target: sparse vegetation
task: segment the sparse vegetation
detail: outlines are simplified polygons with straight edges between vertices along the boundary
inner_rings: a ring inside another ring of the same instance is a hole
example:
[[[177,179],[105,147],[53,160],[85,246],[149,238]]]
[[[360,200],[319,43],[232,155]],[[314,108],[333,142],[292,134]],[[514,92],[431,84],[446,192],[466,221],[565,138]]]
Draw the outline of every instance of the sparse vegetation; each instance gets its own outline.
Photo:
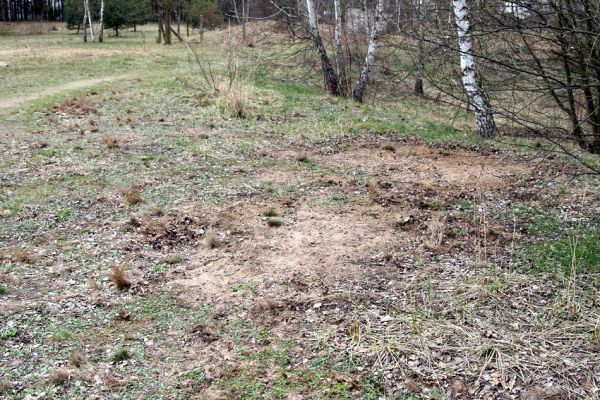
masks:
[[[156,24],[119,29],[121,38],[108,37],[101,46],[63,30],[48,34],[0,36],[0,54],[8,63],[0,83],[0,148],[0,238],[1,352],[0,397],[15,398],[261,398],[410,399],[550,396],[592,397],[599,383],[594,364],[600,351],[598,257],[598,177],[560,154],[539,157],[549,144],[539,139],[503,137],[499,142],[483,142],[470,132],[474,123],[465,111],[449,106],[445,98],[399,96],[413,87],[396,74],[383,85],[372,79],[366,105],[325,94],[312,62],[308,75],[299,59],[307,53],[298,39],[290,45],[286,24],[273,21],[247,22],[247,41],[241,41],[241,27],[204,32],[203,42],[191,23],[189,42],[222,90],[207,89],[185,43],[155,45]],[[235,67],[237,72],[231,97],[227,81]],[[375,73],[392,73],[385,64],[381,58]],[[281,53],[289,62],[279,67]]]

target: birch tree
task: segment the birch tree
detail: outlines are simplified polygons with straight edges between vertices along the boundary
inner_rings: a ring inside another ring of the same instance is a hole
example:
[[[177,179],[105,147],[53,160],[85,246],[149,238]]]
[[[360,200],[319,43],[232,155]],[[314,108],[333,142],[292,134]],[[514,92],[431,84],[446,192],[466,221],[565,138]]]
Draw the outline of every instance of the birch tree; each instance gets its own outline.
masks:
[[[87,17],[86,8],[87,0],[84,0],[83,17],[82,28],[83,26],[83,41],[85,44],[88,40],[87,33]]]
[[[313,0],[306,0],[306,6],[308,15],[309,29],[315,49],[319,56],[322,70],[326,87],[329,93],[335,96],[340,96],[341,94],[339,78],[328,56],[319,31],[316,10],[314,6]]]
[[[91,40],[94,42],[95,38],[93,26],[93,21],[91,15],[89,3],[89,0],[84,0],[84,14],[87,15],[88,23],[89,21]]]
[[[373,67],[379,37],[384,25],[383,17],[384,5],[384,0],[377,0],[374,23],[371,25],[369,42],[366,56],[358,79],[352,92],[352,97],[355,102],[364,102],[370,73]]]
[[[340,3],[340,0],[334,0],[335,31],[335,46],[334,46],[337,71],[338,77],[341,87],[341,94],[345,96],[348,94],[348,85],[346,79],[346,65],[343,51],[342,42],[342,11]]]
[[[103,42],[104,30],[104,0],[101,0],[100,7],[100,30],[98,40],[101,44]]]
[[[452,2],[458,36],[461,72],[464,90],[465,90],[473,107],[477,122],[477,128],[480,136],[486,138],[495,137],[496,133],[496,126],[494,121],[493,112],[485,92],[481,86],[479,77],[476,68],[476,64],[473,49],[472,35],[469,17],[469,9],[465,0],[453,0]]]
[[[423,0],[413,0],[413,28],[417,37],[416,72],[417,74],[414,89],[416,95],[424,95],[423,85],[424,71],[424,44],[423,11]]]

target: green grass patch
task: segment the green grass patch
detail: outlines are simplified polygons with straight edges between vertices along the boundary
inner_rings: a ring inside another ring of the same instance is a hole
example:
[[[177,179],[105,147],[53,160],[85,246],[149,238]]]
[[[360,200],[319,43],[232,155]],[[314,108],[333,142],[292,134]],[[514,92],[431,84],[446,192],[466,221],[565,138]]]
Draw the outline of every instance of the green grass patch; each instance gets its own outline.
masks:
[[[570,276],[572,272],[597,274],[600,270],[600,216],[588,216],[582,215],[575,218],[561,219],[554,213],[538,209],[525,207],[519,207],[514,210],[516,218],[522,222],[523,226],[530,238],[530,242],[519,245],[517,250],[520,263],[522,268],[536,272],[545,272],[553,275]]]
[[[269,227],[280,227],[284,225],[284,222],[281,220],[273,218],[268,218],[266,222]]]

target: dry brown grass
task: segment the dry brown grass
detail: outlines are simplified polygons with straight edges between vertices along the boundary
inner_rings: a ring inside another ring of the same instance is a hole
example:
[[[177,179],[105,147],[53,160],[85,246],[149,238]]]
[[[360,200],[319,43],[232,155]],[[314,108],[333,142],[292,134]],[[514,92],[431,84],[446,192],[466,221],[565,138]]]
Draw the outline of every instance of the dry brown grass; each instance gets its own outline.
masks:
[[[445,228],[445,224],[446,216],[433,216],[430,221],[428,227],[429,238],[424,242],[424,247],[429,250],[435,250],[439,249],[442,243],[444,238]]]
[[[84,355],[78,350],[76,349],[72,351],[71,352],[69,356],[69,363],[73,366],[77,368],[81,368],[81,366],[85,364],[85,359]]]
[[[209,231],[206,235],[205,239],[204,240],[204,246],[208,248],[209,249],[213,249],[219,247],[221,244],[221,242],[217,235],[212,231]]]
[[[37,259],[37,255],[29,250],[22,248],[13,248],[9,253],[7,258],[13,262],[18,262],[30,264],[35,262]]]
[[[72,379],[72,372],[69,370],[61,368],[54,370],[54,372],[49,376],[48,376],[47,380],[49,384],[57,386],[63,385]]]
[[[98,110],[94,107],[84,98],[74,98],[63,101],[59,104],[54,106],[52,110],[56,113],[72,114],[80,116],[91,114],[99,114]]]
[[[393,152],[397,151],[396,150],[395,146],[390,143],[389,143],[382,145],[382,149],[388,151]]]
[[[139,204],[143,202],[143,198],[141,194],[139,186],[135,185],[133,186],[119,189],[120,194],[124,197],[128,205],[135,205]]]
[[[118,140],[115,136],[110,135],[106,135],[103,137],[103,141],[106,146],[110,149],[114,149],[119,147]]]
[[[0,379],[0,394],[7,392],[13,388],[13,386],[12,382],[5,378],[1,378],[3,379]]]
[[[379,194],[379,185],[376,181],[372,180],[370,180],[367,184],[367,189],[369,193],[373,196],[375,196]]]
[[[309,158],[307,154],[305,153],[300,153],[296,156],[296,160],[299,162],[308,162],[309,160]]]
[[[111,269],[110,278],[111,280],[119,290],[126,290],[131,287],[131,283],[127,277],[127,275],[123,266],[115,266]]]

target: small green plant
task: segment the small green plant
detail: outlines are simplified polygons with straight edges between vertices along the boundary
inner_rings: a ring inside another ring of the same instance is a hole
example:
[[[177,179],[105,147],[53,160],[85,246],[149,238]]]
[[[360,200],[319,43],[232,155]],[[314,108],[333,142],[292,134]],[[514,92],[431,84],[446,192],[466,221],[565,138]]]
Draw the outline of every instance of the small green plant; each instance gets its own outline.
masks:
[[[7,294],[8,290],[4,286],[0,286],[0,295],[4,295]]]
[[[252,291],[258,285],[252,280],[250,278],[239,283],[232,285],[231,288],[233,292],[238,292],[243,290],[247,290]]]
[[[66,329],[59,329],[59,330],[53,333],[51,337],[53,341],[59,342],[68,341],[72,339],[74,334],[70,331]]]
[[[9,339],[14,338],[18,335],[18,329],[15,327],[11,328],[10,328],[3,330],[0,331],[0,340],[5,340]]]
[[[65,209],[61,209],[57,214],[56,217],[58,221],[65,222],[71,219],[71,210],[66,208]]]
[[[281,220],[272,218],[268,218],[267,221],[267,225],[270,227],[279,227],[283,225],[285,223]]]
[[[113,354],[111,358],[112,361],[116,363],[128,360],[128,359],[132,358],[132,354],[126,349],[121,349]]]

